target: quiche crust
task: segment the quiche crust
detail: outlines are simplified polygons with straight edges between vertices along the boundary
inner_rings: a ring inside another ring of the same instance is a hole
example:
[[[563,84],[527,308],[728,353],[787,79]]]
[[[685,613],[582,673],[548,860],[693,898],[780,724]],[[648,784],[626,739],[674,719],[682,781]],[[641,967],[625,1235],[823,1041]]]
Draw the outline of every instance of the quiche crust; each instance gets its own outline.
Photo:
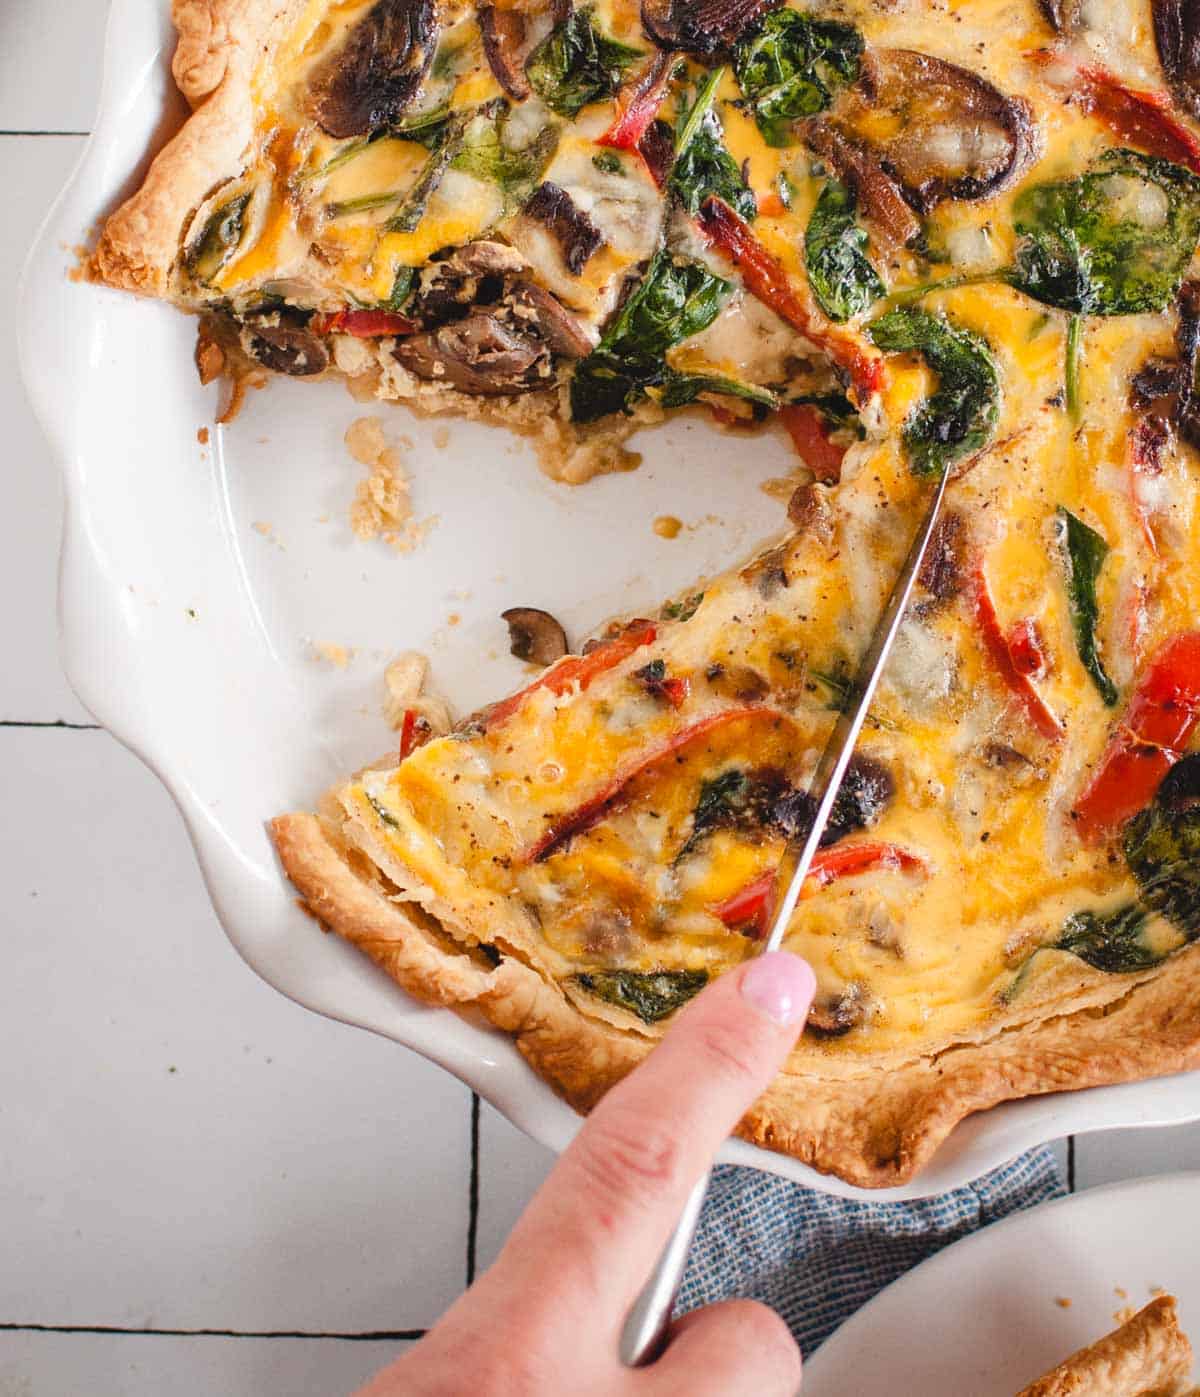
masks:
[[[992,1023],[958,1043],[850,1076],[788,1065],[739,1125],[738,1135],[861,1187],[880,1188],[903,1184],[918,1174],[960,1120],[1009,1099],[1168,1075],[1200,1066],[1200,944],[1179,952],[1147,979],[1127,983],[1112,1001],[1057,1011],[1043,1003],[1036,1017],[1002,1028]],[[585,1113],[653,1048],[654,1037],[583,1012],[563,991],[520,960],[506,955],[496,968],[455,941],[412,902],[391,896],[377,872],[343,838],[334,818],[298,813],[277,817],[270,827],[283,867],[312,915],[370,956],[398,985],[425,1002],[462,1011],[479,1010],[495,1026],[512,1034],[523,1057],[577,1110]]]
[[[91,260],[92,275],[109,286],[153,296],[167,296],[171,273],[177,261],[183,231],[192,214],[219,182],[237,171],[254,134],[253,76],[257,64],[268,54],[306,2],[300,0],[173,0],[172,17],[179,36],[172,65],[175,83],[193,109],[189,119],[153,160],[140,188],[112,214],[104,226]]]
[[[1192,1346],[1179,1325],[1175,1296],[1160,1295],[1113,1332],[1069,1357],[1054,1370],[1022,1390],[1018,1397],[1149,1397],[1181,1397],[1194,1391],[1190,1380],[1193,1358]]]

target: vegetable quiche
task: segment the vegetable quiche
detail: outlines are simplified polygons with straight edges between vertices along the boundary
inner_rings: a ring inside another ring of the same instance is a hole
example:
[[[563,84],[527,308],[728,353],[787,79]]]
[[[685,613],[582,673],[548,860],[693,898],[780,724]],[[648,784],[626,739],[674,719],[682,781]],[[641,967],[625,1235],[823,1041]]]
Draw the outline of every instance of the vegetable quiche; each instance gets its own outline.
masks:
[[[1200,221],[1200,12],[1186,0],[827,0],[610,0],[466,5],[432,0],[177,0],[176,76],[195,112],[99,238],[94,274],[199,312],[201,376],[344,375],[357,395],[402,400],[418,411],[480,414],[536,438],[548,469],[569,481],[629,463],[628,435],[674,411],[706,412],[745,450],[778,420],[803,460],[783,536],[725,575],[701,581],[653,615],[610,622],[578,655],[562,654],[522,690],[440,734],[415,706],[405,717],[398,752],[272,829],[285,867],[311,910],[424,1000],[484,1013],[581,1110],[650,1050],[680,1003],[753,952],[770,916],[779,851],[811,816],[807,782],[934,480],[950,469],[948,511],[788,938],[818,971],[819,1002],[784,1072],[741,1124],[746,1137],[869,1187],[911,1178],[960,1118],[1008,1098],[1177,1071],[1200,1064],[1200,663],[1200,279],[1193,280]]]

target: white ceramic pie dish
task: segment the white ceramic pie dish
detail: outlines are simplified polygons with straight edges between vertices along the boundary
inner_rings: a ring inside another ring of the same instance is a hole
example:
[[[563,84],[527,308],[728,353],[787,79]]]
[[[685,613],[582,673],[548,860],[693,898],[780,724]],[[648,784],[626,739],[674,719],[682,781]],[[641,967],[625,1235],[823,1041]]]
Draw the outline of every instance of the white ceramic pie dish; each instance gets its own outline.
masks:
[[[382,667],[398,649],[429,652],[438,686],[462,712],[520,683],[521,669],[508,655],[499,612],[508,605],[544,605],[580,636],[611,613],[640,610],[744,554],[782,523],[781,510],[756,485],[790,467],[781,441],[744,444],[692,422],[647,436],[642,469],[571,490],[541,476],[531,453],[497,430],[455,421],[421,424],[400,408],[379,407],[391,438],[408,437],[417,513],[441,516],[424,545],[409,558],[352,538],[345,518],[358,474],[341,441],[346,425],[364,412],[339,385],[273,381],[227,430],[212,427],[216,389],[200,389],[192,364],[194,324],[170,309],[69,279],[79,243],[137,179],[146,157],[181,114],[168,69],[173,37],[164,0],[114,0],[107,37],[103,94],[94,136],[29,255],[17,319],[27,389],[64,472],[66,502],[60,600],[64,666],[84,705],[159,776],[181,807],[221,923],[247,963],[281,992],[319,1012],[388,1036],[450,1069],[536,1139],[557,1150],[571,1137],[578,1119],[524,1064],[506,1035],[413,1002],[349,947],[317,930],[281,876],[263,824],[275,812],[308,806],[328,784],[391,745],[380,715]],[[919,1197],[962,1184],[1035,1144],[1070,1133],[1200,1118],[1200,1094],[1189,1077],[1014,1102],[965,1121],[914,1183],[870,1197]],[[864,1192],[743,1142],[729,1142],[722,1156],[850,1197]],[[667,513],[692,526],[673,542],[656,537],[650,521]],[[355,652],[344,670],[315,657],[329,645]]]

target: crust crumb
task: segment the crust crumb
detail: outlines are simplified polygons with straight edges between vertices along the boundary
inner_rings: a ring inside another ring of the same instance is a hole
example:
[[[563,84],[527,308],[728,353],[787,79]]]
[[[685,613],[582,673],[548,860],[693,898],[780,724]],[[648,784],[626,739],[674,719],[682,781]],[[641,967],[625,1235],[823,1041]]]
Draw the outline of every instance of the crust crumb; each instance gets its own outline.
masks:
[[[310,643],[312,655],[315,660],[326,663],[340,670],[345,670],[353,659],[356,652],[353,648],[330,642],[314,642]]]
[[[380,538],[398,552],[409,553],[420,544],[437,521],[436,515],[420,521],[415,519],[410,494],[410,478],[402,464],[398,450],[388,444],[380,418],[364,417],[355,420],[346,431],[345,442],[353,458],[368,469],[368,475],[358,485],[350,511],[350,524],[356,536],[364,540]]]
[[[209,427],[203,426],[197,430],[197,441],[202,446],[208,445],[210,438]]]
[[[1072,1304],[1071,1298],[1067,1297],[1056,1297],[1055,1304],[1059,1307],[1065,1310],[1070,1308]]]
[[[665,539],[675,539],[683,529],[682,521],[675,516],[663,515],[655,518],[652,525],[653,531],[659,537]]]

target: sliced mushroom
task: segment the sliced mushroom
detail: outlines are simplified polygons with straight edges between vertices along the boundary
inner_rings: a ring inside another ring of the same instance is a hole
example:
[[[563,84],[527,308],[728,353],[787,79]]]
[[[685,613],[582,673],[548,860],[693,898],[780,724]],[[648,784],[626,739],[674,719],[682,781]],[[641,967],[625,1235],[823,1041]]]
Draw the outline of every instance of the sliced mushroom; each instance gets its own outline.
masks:
[[[502,619],[507,623],[510,637],[510,652],[518,659],[542,666],[550,665],[567,654],[569,649],[566,634],[562,626],[550,613],[537,608],[517,607],[508,609],[502,613]]]
[[[525,259],[510,246],[487,240],[479,240],[457,249],[446,259],[432,264],[423,271],[418,289],[406,307],[406,313],[421,322],[422,327],[430,328],[465,315],[472,307],[495,304],[502,298],[509,277],[527,271]]]
[[[1083,0],[1039,0],[1039,5],[1051,27],[1060,35],[1071,36],[1079,32],[1083,25]]]
[[[1160,784],[1155,799],[1162,808],[1175,813],[1200,807],[1200,754],[1192,754],[1177,762],[1168,772]]]
[[[889,768],[878,759],[859,753],[852,758],[834,804],[821,844],[829,845],[857,830],[867,828],[875,824],[894,797],[896,784]]]
[[[1152,0],[1153,23],[1157,48],[1164,73],[1176,97],[1194,115],[1200,118],[1200,10],[1193,0]]]
[[[827,995],[818,997],[813,1003],[806,1022],[806,1031],[820,1038],[842,1037],[864,1021],[868,1005],[867,995],[859,983],[851,983],[840,995],[834,996]]]
[[[513,284],[506,298],[518,318],[526,312],[552,351],[565,357],[580,358],[588,354],[595,346],[597,331],[590,331],[551,294],[544,289],[528,281],[520,281]]]
[[[1172,430],[1191,445],[1200,449],[1200,395],[1197,391],[1197,374],[1200,369],[1200,280],[1183,283],[1177,301],[1176,358],[1171,360],[1156,358],[1149,360],[1133,378],[1130,391],[1130,405],[1144,417],[1134,429],[1137,436],[1136,446],[1145,461],[1161,458],[1170,443]]]
[[[809,534],[825,543],[832,539],[834,531],[833,513],[827,501],[825,488],[810,482],[798,486],[789,499],[787,510],[788,521],[801,533]]]
[[[922,231],[920,222],[906,201],[896,180],[889,174],[871,148],[862,142],[849,138],[832,120],[824,118],[807,123],[805,137],[814,152],[823,157],[854,192],[864,215],[885,251],[891,251],[911,244]]]
[[[543,341],[505,324],[497,316],[480,308],[460,320],[398,341],[393,351],[397,360],[414,375],[433,382],[442,382],[472,395],[495,396],[527,392],[546,383],[551,374],[550,351]]]
[[[770,691],[770,682],[762,673],[748,666],[738,665],[727,667],[718,661],[709,665],[705,672],[705,678],[713,692],[722,697],[734,699],[743,703],[753,703],[762,700]]]
[[[649,126],[639,142],[637,148],[657,188],[664,187],[674,165],[675,153],[674,135],[670,124],[661,118],[656,118]]]
[[[833,122],[850,138],[869,148],[901,187],[908,202],[925,213],[947,198],[973,200],[990,196],[1012,179],[1031,157],[1035,138],[1031,112],[1024,100],[1007,97],[979,75],[941,59],[907,49],[879,49],[864,54],[859,80],[839,102]],[[881,124],[881,113],[892,119]]]
[[[307,328],[307,316],[302,312],[286,308],[249,314],[242,319],[241,342],[247,354],[272,371],[291,376],[310,376],[323,372],[329,365],[329,353],[323,341]]]
[[[958,511],[948,511],[936,526],[917,580],[928,595],[924,608],[927,613],[937,605],[950,601],[960,593],[965,583],[967,532],[965,520]]]
[[[740,572],[739,576],[743,581],[753,584],[761,596],[769,598],[790,585],[787,567],[790,546],[785,543],[768,550],[757,557]]]
[[[662,49],[704,56],[728,50],[750,25],[771,9],[778,8],[783,0],[642,0],[641,11],[643,26],[648,36]]]
[[[587,213],[579,209],[567,191],[551,181],[546,181],[539,186],[525,204],[523,214],[541,223],[549,229],[560,246],[566,266],[573,275],[580,276],[585,264],[603,243],[602,235]]]
[[[338,139],[370,134],[396,121],[415,98],[432,60],[436,46],[438,28],[436,0],[377,0],[365,17],[356,24],[340,48],[320,63],[310,82],[311,112],[327,135]]]
[[[531,87],[523,67],[528,51],[525,16],[520,10],[499,7],[493,4],[481,4],[478,8],[477,17],[486,58],[494,76],[505,92],[516,101],[522,101],[530,95]]]

